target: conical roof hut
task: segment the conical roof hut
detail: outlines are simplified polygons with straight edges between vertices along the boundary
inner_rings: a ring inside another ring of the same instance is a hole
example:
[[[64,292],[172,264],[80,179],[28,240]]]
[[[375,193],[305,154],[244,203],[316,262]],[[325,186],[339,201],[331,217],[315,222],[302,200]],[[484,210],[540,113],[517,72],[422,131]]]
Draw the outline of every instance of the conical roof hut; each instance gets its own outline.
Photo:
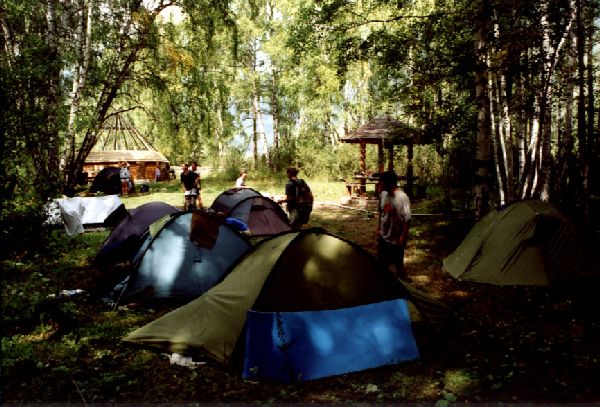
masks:
[[[86,159],[83,171],[88,173],[88,178],[93,179],[103,168],[112,166],[117,167],[125,160],[130,166],[130,172],[133,180],[146,180],[155,179],[155,169],[159,167],[161,175],[159,179],[166,179],[168,175],[169,162],[165,156],[153,147],[139,130],[119,114],[115,114],[105,122],[99,135],[98,141]]]

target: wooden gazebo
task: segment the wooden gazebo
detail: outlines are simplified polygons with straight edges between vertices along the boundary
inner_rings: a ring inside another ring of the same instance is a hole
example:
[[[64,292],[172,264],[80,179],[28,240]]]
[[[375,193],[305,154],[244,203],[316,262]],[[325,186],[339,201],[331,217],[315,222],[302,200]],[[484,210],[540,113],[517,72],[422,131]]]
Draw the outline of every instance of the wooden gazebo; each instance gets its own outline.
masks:
[[[124,161],[128,162],[131,175],[133,180],[149,180],[155,178],[155,168],[159,168],[161,172],[161,179],[168,179],[168,161],[164,155],[156,150],[138,130],[122,116],[117,114],[107,120],[103,126],[97,142],[85,161],[83,171],[88,173],[88,179],[93,179],[97,173],[106,167],[112,166],[117,167]]]
[[[394,146],[399,145],[405,145],[407,148],[407,156],[408,160],[406,178],[406,190],[409,195],[412,195],[412,188],[414,183],[413,168],[412,170],[413,147],[416,144],[423,144],[422,139],[421,131],[418,130],[395,119],[389,115],[383,115],[374,119],[362,126],[349,132],[344,136],[340,138],[340,142],[359,144],[360,148],[359,163],[359,169],[365,175],[367,171],[366,164],[366,144],[376,144],[378,149],[378,173],[382,173],[386,170],[385,165],[385,150],[387,150],[388,161],[387,166],[388,171],[394,171]]]

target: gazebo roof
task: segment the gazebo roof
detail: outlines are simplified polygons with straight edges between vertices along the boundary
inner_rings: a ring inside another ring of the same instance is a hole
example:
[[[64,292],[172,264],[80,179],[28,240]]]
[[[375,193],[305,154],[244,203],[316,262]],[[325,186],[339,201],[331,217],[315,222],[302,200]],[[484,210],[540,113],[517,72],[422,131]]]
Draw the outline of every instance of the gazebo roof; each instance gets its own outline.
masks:
[[[168,162],[165,156],[156,150],[141,133],[140,131],[119,114],[115,114],[108,119],[102,127],[96,144],[86,159],[86,164],[93,164],[111,162],[131,161],[164,162]]]
[[[344,136],[340,138],[340,142],[349,143],[357,143],[378,144],[382,143],[395,145],[402,144],[421,144],[421,131],[403,123],[395,119],[389,115],[384,115],[376,118],[356,129],[349,132]]]

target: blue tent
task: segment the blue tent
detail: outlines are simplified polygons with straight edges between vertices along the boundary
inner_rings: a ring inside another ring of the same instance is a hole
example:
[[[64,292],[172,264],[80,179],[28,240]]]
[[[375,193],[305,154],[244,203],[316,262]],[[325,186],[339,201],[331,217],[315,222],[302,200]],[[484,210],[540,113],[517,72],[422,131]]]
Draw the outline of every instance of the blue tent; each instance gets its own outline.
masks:
[[[115,287],[114,295],[122,301],[128,300],[145,301],[155,299],[169,299],[183,301],[188,301],[199,296],[212,287],[223,277],[229,266],[250,248],[250,243],[220,218],[201,210],[190,212],[178,212],[168,219],[151,226],[143,244],[133,261],[134,270],[124,282]]]

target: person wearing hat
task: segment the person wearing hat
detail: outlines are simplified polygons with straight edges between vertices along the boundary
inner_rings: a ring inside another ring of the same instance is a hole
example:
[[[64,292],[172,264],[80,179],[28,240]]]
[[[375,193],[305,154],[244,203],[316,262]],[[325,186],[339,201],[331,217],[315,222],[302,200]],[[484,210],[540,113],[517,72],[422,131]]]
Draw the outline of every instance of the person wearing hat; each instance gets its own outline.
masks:
[[[378,252],[379,259],[395,274],[401,279],[405,279],[406,275],[403,263],[405,247],[407,242],[411,216],[410,200],[406,193],[397,185],[398,178],[395,172],[391,171],[386,171],[380,175],[381,192],[379,198],[378,208],[379,212],[379,220],[377,228]]]

